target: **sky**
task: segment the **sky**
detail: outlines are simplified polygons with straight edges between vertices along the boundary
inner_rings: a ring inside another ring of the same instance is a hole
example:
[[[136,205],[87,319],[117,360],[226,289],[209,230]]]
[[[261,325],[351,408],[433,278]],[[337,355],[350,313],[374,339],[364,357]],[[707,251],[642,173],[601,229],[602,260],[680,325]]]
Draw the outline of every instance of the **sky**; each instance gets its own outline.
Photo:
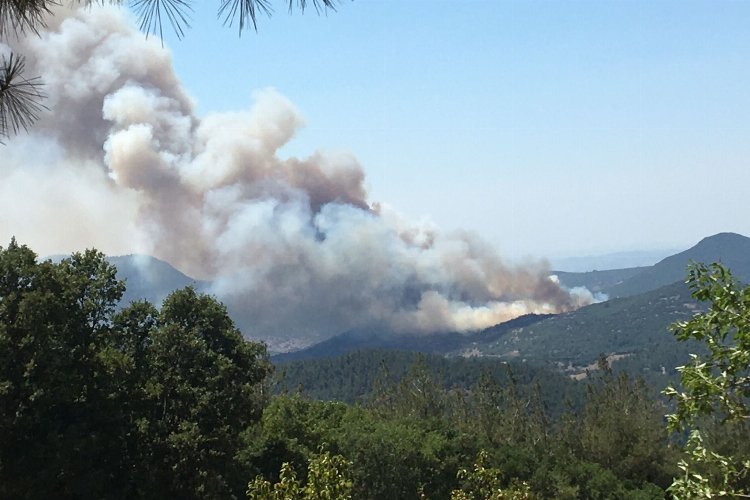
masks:
[[[726,230],[750,235],[750,140],[750,30],[750,2],[603,1],[357,0],[342,2],[336,12],[316,16],[314,9],[288,14],[285,2],[273,2],[277,10],[271,18],[260,16],[257,32],[239,32],[216,19],[215,2],[196,2],[191,28],[182,41],[168,33],[164,43],[172,51],[175,69],[202,114],[250,107],[254,91],[271,87],[289,99],[304,117],[305,125],[282,151],[282,155],[308,155],[317,150],[353,153],[364,168],[369,200],[387,204],[410,220],[425,220],[446,230],[461,229],[477,232],[507,258],[558,257],[636,250],[689,247],[703,237]]]

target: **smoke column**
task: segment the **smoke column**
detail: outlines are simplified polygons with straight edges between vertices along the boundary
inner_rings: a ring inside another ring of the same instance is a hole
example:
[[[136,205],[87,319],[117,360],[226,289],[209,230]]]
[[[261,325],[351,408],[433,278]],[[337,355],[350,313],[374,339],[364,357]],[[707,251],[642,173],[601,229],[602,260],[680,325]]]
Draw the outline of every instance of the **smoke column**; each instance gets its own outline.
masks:
[[[489,246],[472,234],[448,234],[404,220],[386,205],[370,203],[363,185],[365,173],[353,156],[316,153],[307,158],[280,158],[277,152],[302,125],[301,115],[287,99],[272,89],[258,90],[251,109],[195,117],[192,100],[173,72],[169,52],[136,30],[127,14],[117,8],[105,7],[61,12],[41,36],[12,43],[46,82],[49,111],[29,135],[12,139],[0,152],[0,235],[7,241],[12,233],[41,253],[95,246],[109,253],[141,252],[163,259],[196,278],[212,279],[212,293],[225,302],[247,336],[267,339],[272,347],[285,339],[305,339],[305,343],[352,329],[377,326],[400,332],[471,331],[527,313],[567,311],[591,301],[590,293],[566,291],[548,277],[544,265],[507,266]]]

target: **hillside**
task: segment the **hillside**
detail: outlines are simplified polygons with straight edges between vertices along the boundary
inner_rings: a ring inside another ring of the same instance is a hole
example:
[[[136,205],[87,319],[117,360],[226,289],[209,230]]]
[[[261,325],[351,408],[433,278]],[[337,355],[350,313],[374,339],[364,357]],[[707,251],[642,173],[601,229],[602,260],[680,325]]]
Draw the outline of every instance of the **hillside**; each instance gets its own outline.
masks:
[[[594,292],[606,293],[615,299],[555,317],[529,315],[471,334],[448,333],[430,334],[397,334],[382,328],[372,328],[344,333],[302,350],[281,355],[276,358],[279,362],[337,356],[359,349],[390,349],[446,355],[501,356],[505,359],[514,359],[553,363],[573,374],[580,374],[597,359],[600,353],[617,354],[617,366],[631,368],[640,373],[644,372],[668,374],[674,367],[684,362],[691,347],[674,342],[666,327],[676,320],[689,317],[695,306],[684,285],[685,269],[689,261],[723,261],[744,281],[750,274],[750,238],[731,233],[721,233],[703,239],[692,248],[664,259],[653,266],[582,273],[556,273],[562,284],[569,287],[585,286]],[[192,285],[201,290],[207,290],[210,283],[193,280],[165,262],[151,257],[131,255],[107,258],[118,268],[118,277],[126,281],[128,287],[122,303],[144,298],[158,304],[173,290]],[[240,330],[248,325],[238,324]]]
[[[720,233],[703,239],[697,244],[689,249],[666,258],[654,265],[608,289],[607,293],[612,297],[621,297],[630,296],[660,287],[679,280],[684,280],[687,266],[691,261],[708,263],[721,262],[730,268],[741,281],[746,282],[750,276],[750,238],[734,233]]]
[[[117,278],[126,281],[126,289],[121,303],[127,304],[133,301],[145,299],[155,304],[160,304],[165,297],[171,292],[191,285],[200,290],[207,289],[208,283],[194,279],[182,273],[166,262],[149,256],[141,255],[128,255],[122,256],[107,257],[108,261],[117,267]]]
[[[568,288],[580,287],[584,287],[594,293],[603,293],[608,294],[613,287],[649,269],[649,267],[634,267],[632,268],[617,269],[597,271],[579,272],[551,271],[553,275],[557,276],[561,284]]]
[[[570,313],[553,316],[528,315],[469,335],[455,333],[432,335],[396,335],[382,330],[353,332],[338,336],[300,351],[273,356],[274,363],[286,363],[303,360],[320,360],[343,356],[362,349],[387,349],[461,357],[491,358],[500,360],[551,366],[571,376],[583,376],[587,370],[595,367],[600,354],[611,355],[610,360],[616,368],[640,374],[659,386],[675,375],[675,367],[686,362],[689,354],[699,349],[698,345],[677,342],[667,328],[674,322],[690,317],[701,308],[692,298],[686,286],[680,281],[653,291],[630,297],[619,298],[585,307]]]
[[[383,329],[370,329],[347,332],[301,350],[274,355],[273,359],[276,363],[297,360],[327,358],[342,355],[355,350],[368,349],[389,349],[412,352],[418,352],[430,354],[443,354],[460,349],[475,342],[489,342],[499,338],[512,329],[530,325],[552,316],[546,315],[528,314],[472,334],[465,334],[454,332],[430,334],[412,334],[396,333]]]
[[[700,310],[700,304],[696,303],[684,283],[677,282],[649,292],[629,297],[618,298],[585,307],[566,314],[541,316],[528,315],[467,336],[455,333],[426,336],[395,335],[384,331],[350,333],[338,336],[300,351],[274,356],[274,362],[281,363],[297,360],[312,360],[340,356],[361,349],[389,349],[464,357],[491,358],[507,361],[552,366],[571,376],[584,376],[587,369],[593,369],[600,355],[607,354],[616,369],[626,369],[649,379],[659,387],[676,374],[675,367],[685,363],[689,353],[699,351],[700,345],[677,342],[669,331],[669,326],[676,321],[687,319]]]
[[[651,266],[584,272],[575,272],[553,271],[563,285],[569,288],[583,286],[594,292],[607,294],[610,298],[631,296],[650,291],[685,279],[687,266],[691,261],[708,263],[721,262],[728,266],[741,281],[747,281],[750,276],[750,238],[734,233],[721,233],[704,238],[693,247],[665,258]]]
[[[507,362],[493,358],[468,359],[464,358],[447,358],[441,355],[379,349],[353,350],[341,356],[281,362],[277,357],[272,358],[276,367],[272,387],[277,394],[299,391],[317,400],[335,400],[350,403],[366,401],[374,392],[399,381],[417,366],[425,367],[437,384],[444,389],[468,389],[479,381],[483,374],[488,374],[504,385],[508,384],[511,373],[514,382],[522,393],[528,395],[533,392],[535,384],[540,383],[545,404],[557,415],[565,409],[564,398],[560,395],[568,395],[571,401],[581,401],[584,390],[569,378],[547,367],[524,363]]]
[[[687,319],[699,310],[699,305],[692,298],[685,283],[677,282],[650,292],[630,297],[613,299],[602,303],[591,305],[570,313],[558,315],[529,326],[514,329],[498,339],[490,342],[479,342],[452,353],[458,355],[496,356],[505,359],[524,360],[537,363],[548,362],[572,375],[583,375],[587,367],[594,366],[600,354],[613,355],[612,359],[618,368],[627,367],[631,372],[649,376],[660,375],[667,376],[674,375],[674,367],[686,363],[689,352],[695,352],[698,346],[694,344],[677,342],[668,330],[669,325],[676,321]]]

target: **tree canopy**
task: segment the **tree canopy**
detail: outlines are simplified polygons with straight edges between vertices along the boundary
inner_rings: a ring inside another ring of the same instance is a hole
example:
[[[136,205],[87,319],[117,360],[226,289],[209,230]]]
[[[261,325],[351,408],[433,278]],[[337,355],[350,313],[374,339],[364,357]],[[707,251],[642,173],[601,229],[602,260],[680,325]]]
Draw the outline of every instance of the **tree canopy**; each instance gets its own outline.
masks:
[[[116,271],[98,251],[86,251],[56,263],[38,262],[32,251],[13,242],[5,249],[0,249],[0,436],[0,498],[228,498],[244,490],[248,474],[235,458],[243,445],[242,432],[260,418],[267,392],[262,385],[270,369],[264,345],[245,340],[229,318],[223,305],[191,288],[176,291],[165,300],[160,310],[146,302],[137,302],[123,309],[117,309],[125,284],[116,279]]]
[[[708,310],[686,321],[677,322],[673,326],[674,333],[681,342],[693,339],[704,343],[709,350],[706,356],[693,355],[690,364],[679,367],[682,388],[668,387],[664,392],[675,401],[675,412],[667,416],[669,428],[674,431],[689,432],[686,458],[679,463],[683,475],[677,478],[670,490],[676,498],[708,498],[730,496],[747,496],[750,491],[750,452],[747,448],[750,419],[750,286],[742,286],[727,268],[719,264],[694,264],[689,270],[688,283],[696,299],[708,302]],[[724,435],[742,436],[736,443],[724,442],[725,451],[709,442],[711,431]]]
[[[543,372],[523,386],[510,367],[496,360],[506,375],[488,369],[470,385],[442,384],[433,365],[437,358],[421,357],[399,377],[382,376],[367,399],[358,405],[313,400],[301,393],[269,396],[270,365],[264,344],[244,340],[219,302],[188,287],[171,293],[159,307],[142,300],[123,306],[124,284],[102,254],[92,249],[57,262],[39,261],[31,250],[12,241],[0,256],[0,498],[457,498],[574,498],[663,499],[667,486],[673,498],[709,498],[747,494],[750,447],[747,437],[749,288],[740,286],[722,266],[698,266],[689,275],[695,296],[711,303],[707,311],[674,326],[677,335],[705,341],[711,354],[682,368],[683,387],[667,391],[677,402],[669,425],[680,432],[670,444],[663,422],[663,401],[656,400],[642,381],[611,371],[602,358],[600,370],[586,379],[580,399],[569,400],[564,411],[551,412],[540,389],[550,377]]]

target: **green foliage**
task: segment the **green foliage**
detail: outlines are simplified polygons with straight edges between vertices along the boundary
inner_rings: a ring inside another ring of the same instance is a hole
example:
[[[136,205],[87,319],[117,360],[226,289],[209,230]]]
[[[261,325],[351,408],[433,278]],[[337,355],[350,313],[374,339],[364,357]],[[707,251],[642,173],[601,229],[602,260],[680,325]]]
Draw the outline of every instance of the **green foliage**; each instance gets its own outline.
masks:
[[[148,465],[151,471],[162,469],[162,481],[169,480],[171,491],[188,493],[197,492],[208,498],[226,495],[237,488],[231,484],[243,472],[235,470],[234,456],[241,446],[240,431],[259,419],[263,405],[262,382],[270,368],[264,359],[265,347],[244,341],[227,316],[225,308],[210,297],[197,294],[191,287],[173,293],[164,302],[159,318],[159,328],[152,332],[147,357],[147,377],[143,389],[144,404],[147,411],[147,426],[141,426],[142,441],[148,444],[147,457],[159,457]]]
[[[397,414],[403,417],[420,419],[424,420],[442,417],[446,410],[446,402],[441,388],[436,382],[431,374],[424,357],[419,356],[412,365],[408,372],[399,382],[388,387],[383,387],[381,392],[374,394],[370,406],[388,414]]]
[[[660,500],[664,498],[665,494],[664,490],[651,483],[634,484],[618,476],[617,471],[612,470],[578,457],[568,457],[568,459],[541,463],[529,483],[533,491],[543,498],[566,499],[574,500],[579,498],[592,499],[632,500],[637,499]]]
[[[631,381],[626,373],[614,375],[603,360],[603,373],[599,381],[589,385],[589,394],[575,433],[580,455],[608,469],[617,471],[619,477],[638,482],[651,482],[666,487],[673,471],[664,466],[669,463],[666,437],[663,426],[663,406],[651,395],[642,380]]]
[[[734,279],[730,271],[719,264],[706,265],[698,264],[690,268],[688,283],[696,300],[711,301],[707,312],[695,316],[689,320],[675,323],[673,329],[675,336],[682,341],[693,339],[704,342],[710,353],[704,358],[693,354],[690,364],[678,368],[684,390],[680,391],[671,386],[665,393],[676,400],[676,412],[668,417],[670,428],[676,430],[688,425],[698,416],[718,412],[729,420],[742,420],[750,417],[750,287],[741,287]]]
[[[391,415],[387,417],[377,411],[331,402],[315,402],[298,395],[273,397],[263,416],[260,429],[248,440],[247,461],[261,465],[261,471],[269,481],[277,481],[280,464],[287,461],[297,470],[303,470],[304,466],[316,456],[316,451],[322,447],[345,457],[351,462],[352,495],[356,498],[417,498],[417,486],[422,484],[431,497],[443,499],[454,485],[457,468],[456,455],[460,453],[458,438],[445,430],[430,429],[427,423],[415,418],[407,418]]]
[[[420,364],[441,391],[468,391],[485,373],[502,385],[508,385],[511,372],[516,392],[522,395],[531,395],[538,386],[543,403],[553,416],[557,416],[565,410],[563,403],[565,395],[579,402],[585,394],[584,387],[557,371],[530,363],[508,362],[489,357],[481,358],[447,357],[440,355],[378,349],[356,350],[337,357],[280,362],[272,358],[276,365],[273,381],[274,393],[282,394],[300,390],[314,399],[368,404],[380,397],[384,402],[396,395],[384,393],[400,390],[398,386],[416,364]]]
[[[505,498],[522,495],[544,498],[570,498],[653,499],[665,497],[663,487],[670,483],[673,471],[663,465],[671,462],[659,406],[642,384],[604,370],[604,375],[592,381],[579,410],[576,406],[561,418],[550,415],[539,390],[520,390],[514,371],[504,365],[501,377],[488,370],[470,388],[444,388],[429,368],[428,358],[418,359],[402,378],[391,382],[385,376],[365,406],[349,406],[341,403],[314,401],[299,394],[278,396],[271,401],[248,449],[248,462],[274,465],[261,471],[269,482],[277,481],[280,464],[287,461],[300,471],[321,446],[350,460],[353,498],[449,498],[452,494],[482,499],[488,487]]]
[[[327,451],[311,458],[308,465],[307,484],[303,485],[297,478],[291,465],[286,462],[282,464],[279,476],[279,481],[273,485],[260,475],[248,484],[247,497],[251,500],[344,500],[352,498],[352,484],[349,471],[352,465],[339,455],[332,455]]]
[[[469,408],[469,423],[476,418],[486,440],[494,445],[507,446],[525,449],[527,453],[546,446],[550,431],[550,417],[541,395],[540,383],[536,384],[532,393],[519,390],[515,373],[507,366],[507,381],[503,384],[489,374],[483,375],[467,396],[466,400]]]
[[[124,289],[113,268],[94,250],[57,263],[37,262],[32,251],[13,242],[0,253],[0,445],[0,498],[234,498],[246,493],[251,498],[566,498],[662,498],[670,474],[663,464],[678,462],[670,458],[657,403],[641,383],[602,367],[601,376],[589,378],[583,400],[564,413],[549,410],[550,391],[569,386],[522,365],[514,367],[489,360],[471,361],[395,355],[380,357],[381,375],[364,406],[315,401],[298,394],[277,396],[268,401],[265,381],[270,370],[264,346],[243,340],[221,304],[189,287],[171,294],[159,309],[145,301],[116,310]],[[697,470],[687,458],[682,472],[687,488],[707,477],[702,486],[715,488],[714,478],[725,478],[739,492],[748,478],[736,458],[747,429],[740,424],[707,427],[706,440],[690,449],[703,463]],[[376,362],[383,352],[345,359]],[[683,495],[678,479],[672,493]],[[402,365],[386,364],[387,359],[401,359]]]
[[[750,458],[740,461],[733,457],[728,457],[707,449],[704,445],[703,438],[698,430],[693,430],[686,445],[686,458],[680,460],[678,467],[683,473],[676,478],[668,490],[676,500],[687,499],[703,499],[747,496],[741,484],[747,477],[750,470]],[[709,470],[708,474],[699,472],[703,470]]]
[[[128,418],[123,409],[128,393],[117,382],[128,371],[128,360],[112,335],[109,319],[124,287],[115,278],[115,270],[107,265],[100,254],[94,251],[78,254],[58,265],[47,263],[37,264],[34,253],[12,241],[7,249],[0,251],[0,396],[0,497],[23,497],[32,492],[41,497],[54,492],[59,496],[80,496],[84,491],[103,492],[105,478],[109,475],[121,478],[118,462]]]
[[[308,475],[307,484],[305,490],[306,497],[311,499],[330,500],[346,499],[351,498],[352,483],[349,471],[352,465],[339,455],[332,455],[328,452],[323,452],[321,455],[310,461],[308,469]]]
[[[299,482],[293,469],[289,463],[285,463],[281,466],[279,482],[273,485],[269,482],[258,476],[248,484],[247,497],[251,500],[262,500],[266,499],[271,500],[275,499],[284,500],[292,500],[301,498],[303,489]]]
[[[624,355],[611,365],[614,371],[628,371],[634,375],[643,377],[652,386],[663,387],[678,376],[674,367],[687,363],[691,352],[703,353],[703,347],[696,341],[678,342],[667,333],[669,325],[677,320],[687,320],[699,309],[684,283],[676,283],[653,291],[630,297],[618,298],[584,307],[567,314],[555,316],[506,334],[499,339],[485,343],[480,340],[472,347],[485,355],[501,356],[509,361],[520,358],[536,364],[547,363],[571,374],[585,375],[587,367],[595,366],[600,353]]]
[[[477,457],[476,462],[471,470],[463,468],[457,474],[462,483],[462,488],[451,492],[451,500],[526,500],[535,498],[528,484],[520,481],[508,488],[502,488],[502,474],[500,470],[490,467],[486,467],[488,460],[488,455],[483,449]]]
[[[709,498],[717,496],[747,494],[748,490],[744,481],[748,474],[750,459],[746,452],[735,455],[724,455],[706,447],[702,436],[700,416],[717,415],[727,426],[736,425],[744,430],[745,440],[747,435],[746,423],[750,417],[750,287],[740,285],[728,269],[719,264],[695,264],[690,267],[688,283],[696,300],[709,301],[708,310],[686,321],[675,323],[672,330],[679,341],[693,339],[703,342],[708,347],[708,355],[701,357],[693,354],[690,364],[677,368],[681,375],[682,388],[669,387],[663,392],[675,401],[675,412],[667,416],[669,429],[675,431],[692,430],[686,447],[687,455],[679,464],[683,474],[675,480],[669,491],[677,498]]]
[[[150,497],[216,498],[242,493],[248,472],[235,457],[243,446],[242,431],[259,419],[264,405],[263,382],[270,370],[264,346],[244,340],[232,324],[221,304],[188,288],[171,294],[160,311],[143,301],[116,312],[125,285],[116,279],[116,270],[96,250],[74,255],[58,264],[38,262],[32,251],[12,241],[7,249],[0,249],[0,436],[0,498],[111,498]]]

